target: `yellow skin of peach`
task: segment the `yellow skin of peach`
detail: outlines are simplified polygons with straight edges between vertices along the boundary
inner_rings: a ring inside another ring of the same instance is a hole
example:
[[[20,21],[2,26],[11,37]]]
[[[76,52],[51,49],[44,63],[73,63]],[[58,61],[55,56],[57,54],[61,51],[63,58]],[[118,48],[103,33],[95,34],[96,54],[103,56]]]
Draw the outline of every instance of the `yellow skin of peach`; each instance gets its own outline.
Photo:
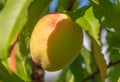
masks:
[[[81,27],[80,27],[75,23],[74,23],[68,15],[60,13],[54,13],[43,16],[40,20],[39,20],[34,29],[32,33],[31,39],[30,42],[30,50],[33,61],[37,64],[41,65],[45,70],[50,71],[56,71],[61,69],[67,66],[74,61],[74,60],[78,55],[79,52],[82,46],[83,40],[83,33]]]

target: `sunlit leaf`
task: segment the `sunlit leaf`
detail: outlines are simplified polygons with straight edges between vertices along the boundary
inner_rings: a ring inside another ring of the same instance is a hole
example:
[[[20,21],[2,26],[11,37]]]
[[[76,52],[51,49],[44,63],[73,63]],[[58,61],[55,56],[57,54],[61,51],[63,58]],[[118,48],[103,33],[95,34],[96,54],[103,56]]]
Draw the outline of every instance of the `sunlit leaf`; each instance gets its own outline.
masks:
[[[100,74],[102,82],[104,82],[104,77],[105,79],[107,67],[106,62],[102,53],[101,52],[101,47],[95,40],[91,40],[93,41],[93,46],[94,58],[100,72]]]
[[[5,59],[7,57],[8,53],[8,47],[9,47],[16,36],[20,31],[23,27],[27,19],[26,14],[27,16],[27,8],[31,2],[33,0],[7,0],[7,2],[5,6],[0,15],[0,48],[1,46],[0,51],[0,58]]]
[[[100,24],[98,20],[94,15],[93,12],[93,8],[91,7],[87,9],[84,15],[84,16],[81,17],[76,20],[77,23],[83,28],[84,28],[84,30],[88,32],[97,42],[98,43],[100,44],[99,39],[99,35],[98,37],[100,26]]]

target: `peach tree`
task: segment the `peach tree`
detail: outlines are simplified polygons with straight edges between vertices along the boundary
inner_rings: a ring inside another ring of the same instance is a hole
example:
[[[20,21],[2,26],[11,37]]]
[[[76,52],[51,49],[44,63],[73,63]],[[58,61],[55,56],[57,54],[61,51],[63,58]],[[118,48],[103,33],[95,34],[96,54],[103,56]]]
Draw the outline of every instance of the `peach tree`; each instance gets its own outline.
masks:
[[[119,45],[120,39],[120,0],[0,0],[0,82],[45,82],[44,77],[46,71],[52,71],[61,70],[60,74],[55,82],[120,82],[120,43]]]

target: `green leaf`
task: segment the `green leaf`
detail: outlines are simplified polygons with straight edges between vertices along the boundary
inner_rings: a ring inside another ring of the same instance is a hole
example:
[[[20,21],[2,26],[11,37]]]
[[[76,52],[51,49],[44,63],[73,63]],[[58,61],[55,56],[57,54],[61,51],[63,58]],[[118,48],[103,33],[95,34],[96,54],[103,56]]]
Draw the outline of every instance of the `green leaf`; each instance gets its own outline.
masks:
[[[90,6],[85,6],[83,7],[82,7],[73,11],[65,11],[64,13],[68,14],[72,19],[74,21],[75,21],[79,18],[83,16],[85,12]]]
[[[92,69],[91,65],[92,61],[90,52],[84,47],[82,47],[81,52],[80,50],[81,54],[82,58],[83,57],[86,64],[86,67],[89,74],[93,73],[92,72],[92,71],[91,67]]]
[[[41,17],[47,12],[49,5],[52,0],[46,0],[48,1],[42,0],[34,0],[28,10],[28,20],[26,24],[22,30],[19,37],[19,49],[20,51],[17,63],[19,64],[17,65],[19,70],[18,70],[21,77],[23,77],[23,78],[28,76],[29,78],[31,73],[30,63],[31,62],[27,61],[31,59],[28,57],[29,52],[30,54],[29,47],[29,43],[32,31],[36,23],[40,18]]]
[[[101,52],[101,47],[95,40],[91,40],[93,41],[93,46],[94,58],[100,72],[101,80],[103,82],[104,82],[104,77],[105,79],[107,67],[106,62],[102,53]]]
[[[34,0],[34,1],[31,5],[28,10],[28,20],[26,24],[22,30],[19,37],[20,41],[20,51],[22,55],[28,55],[29,53],[29,43],[32,31],[35,25],[40,18],[41,17],[47,12],[49,11],[47,11],[49,6],[49,5],[52,0],[46,0],[48,1],[44,0]]]
[[[120,48],[113,48],[115,49],[111,49],[110,52],[110,61],[112,62],[119,61],[120,59]]]
[[[9,73],[7,69],[6,71],[6,69],[2,62],[1,61],[0,59],[0,81],[7,82],[24,82],[24,80],[23,80],[15,74],[13,73]]]
[[[118,80],[117,82],[120,82],[120,76]]]
[[[61,12],[66,11],[68,10],[68,6],[71,6],[68,4],[71,4],[69,0],[58,0],[58,4],[56,10],[57,12]],[[80,1],[76,0],[75,0],[73,5],[71,9],[72,10],[74,10],[78,8],[79,3],[78,2]]]
[[[110,32],[112,31],[107,30],[107,41],[109,45],[108,51],[110,52],[110,61],[112,62],[120,60],[120,46],[119,41],[120,43],[120,37],[114,32]]]
[[[0,0],[0,12],[2,10],[6,2],[6,0]]]
[[[84,78],[88,76],[89,74],[86,69],[87,68],[83,67],[83,64],[85,64],[83,59],[81,55],[81,53],[73,62],[69,67],[68,69],[68,67],[62,70],[62,71],[57,81],[58,82],[81,82],[85,79]]]
[[[115,3],[109,2],[112,0],[91,0],[92,2],[93,7],[94,11],[95,13],[96,11],[96,16],[95,14],[96,18],[99,14],[100,15],[105,17],[104,23],[107,27],[114,28],[116,32],[120,35],[120,27],[119,29],[120,23],[120,3]]]
[[[71,10],[75,10],[79,8],[80,2],[81,1],[75,0],[74,4],[73,5]]]
[[[110,79],[110,82],[117,82],[119,77],[120,77],[120,64],[116,64],[118,65],[112,66],[110,67],[109,72],[107,77]]]
[[[69,0],[58,0],[58,3],[56,11],[59,12],[64,12],[62,11],[67,10],[67,6],[69,2]]]
[[[0,3],[0,12],[2,10],[4,6],[2,5],[4,4]]]
[[[107,38],[106,36],[107,40],[107,41],[109,45],[109,50],[115,49],[116,47],[116,49],[119,48],[120,48],[120,43],[119,45],[120,39],[119,35],[114,32],[112,32],[108,30],[107,31]]]
[[[31,72],[29,70],[31,70],[31,66],[28,68],[27,69],[28,64],[31,65],[30,61],[29,63],[28,61],[32,60],[27,56],[22,57],[20,51],[19,52],[20,48],[19,50],[19,44],[17,44],[16,47],[16,60],[17,72],[19,76],[23,79],[25,80],[23,81],[30,82],[31,78]],[[29,71],[29,73],[27,72]]]
[[[71,71],[74,76],[75,80],[74,78],[74,82],[82,82],[82,81],[86,74],[88,74],[86,70],[82,67],[83,61],[83,57],[82,59],[81,55],[79,55],[70,66],[69,66]]]
[[[8,54],[8,47],[10,46],[14,39],[21,30],[23,27],[27,19],[26,15],[28,14],[26,12],[27,8],[31,2],[33,0],[8,0],[5,6],[0,15],[0,40],[1,38],[0,43],[0,47],[1,45],[0,52],[0,58],[4,59],[7,58]]]
[[[95,39],[98,44],[100,44],[99,39],[99,35],[98,37],[100,26],[100,24],[97,18],[94,16],[93,9],[92,7],[91,7],[87,9],[84,15],[84,16],[81,17],[76,20],[77,23],[86,31]]]
[[[55,82],[74,82],[74,77],[69,68],[68,67],[64,69],[61,71],[61,73],[58,78]]]

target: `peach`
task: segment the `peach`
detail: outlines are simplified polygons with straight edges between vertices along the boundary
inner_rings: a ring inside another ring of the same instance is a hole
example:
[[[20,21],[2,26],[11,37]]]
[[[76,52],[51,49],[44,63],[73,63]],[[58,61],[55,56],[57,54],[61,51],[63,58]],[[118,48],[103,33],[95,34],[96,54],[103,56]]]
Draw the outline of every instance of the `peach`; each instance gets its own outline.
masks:
[[[81,27],[74,22],[72,20],[68,15],[61,13],[52,13],[47,15],[46,15],[41,18],[36,25],[32,33],[30,43],[30,48],[31,56],[34,62],[37,64],[41,65],[45,70],[50,71],[56,71],[61,69],[67,66],[74,61],[74,60],[78,55],[82,46],[83,40],[83,33]]]

